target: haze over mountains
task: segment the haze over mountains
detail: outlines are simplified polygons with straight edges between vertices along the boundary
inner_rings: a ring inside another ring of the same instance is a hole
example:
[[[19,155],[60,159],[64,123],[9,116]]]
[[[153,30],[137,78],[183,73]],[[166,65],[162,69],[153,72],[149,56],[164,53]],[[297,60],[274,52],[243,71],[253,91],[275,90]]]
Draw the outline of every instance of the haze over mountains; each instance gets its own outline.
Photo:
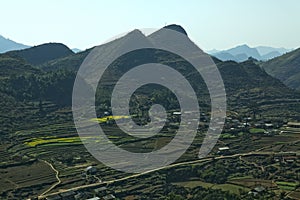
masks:
[[[28,48],[31,47],[20,43],[18,43],[16,42],[6,38],[0,35],[0,53],[4,53],[8,51],[17,50],[26,49],[24,48]]]
[[[227,61],[232,60],[232,61],[241,62],[246,61],[249,57],[256,58],[254,59],[265,61],[282,55],[292,50],[292,49],[281,48],[277,48],[266,46],[259,46],[251,48],[246,44],[242,45],[239,45],[235,47],[225,50],[220,50],[214,49],[206,52],[213,56],[223,61]],[[6,38],[0,35],[0,53],[4,53],[9,51],[20,50],[25,49],[30,47],[30,46],[22,44]],[[75,48],[70,49],[75,53],[78,53],[82,51],[81,49]]]
[[[276,48],[264,46],[260,46],[252,48],[245,44],[244,45],[240,45],[230,49],[226,50],[219,51],[217,50],[208,51],[208,53],[214,56],[223,61],[227,61],[230,60],[238,62],[242,62],[247,60],[250,57],[255,58],[253,59],[265,61],[282,55],[287,52],[291,51],[291,49],[280,48]]]

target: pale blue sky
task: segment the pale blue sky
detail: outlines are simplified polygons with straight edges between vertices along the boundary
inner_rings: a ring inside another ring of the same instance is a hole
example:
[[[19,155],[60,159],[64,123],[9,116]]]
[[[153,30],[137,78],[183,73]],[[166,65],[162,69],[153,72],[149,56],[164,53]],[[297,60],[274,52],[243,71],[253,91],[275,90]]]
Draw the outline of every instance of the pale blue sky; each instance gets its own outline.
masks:
[[[137,28],[158,28],[168,24],[176,23],[184,27],[193,41],[197,43],[199,47],[205,50],[215,49],[224,49],[245,43],[251,46],[265,45],[277,47],[296,48],[300,46],[300,0],[294,0],[181,0],[102,0],[11,0],[1,0],[0,5],[0,35],[28,45],[36,45],[48,42],[63,42],[71,48],[75,47],[83,49],[97,45],[118,34]]]

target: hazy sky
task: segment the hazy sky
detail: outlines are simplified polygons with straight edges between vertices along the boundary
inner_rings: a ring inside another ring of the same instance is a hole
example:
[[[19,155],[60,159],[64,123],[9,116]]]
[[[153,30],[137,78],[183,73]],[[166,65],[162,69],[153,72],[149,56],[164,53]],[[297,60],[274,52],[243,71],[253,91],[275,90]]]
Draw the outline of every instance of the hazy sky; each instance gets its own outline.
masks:
[[[118,34],[138,28],[160,28],[166,24],[180,24],[185,28],[192,40],[197,43],[199,47],[205,50],[230,48],[236,45],[245,43],[251,46],[265,45],[277,47],[295,48],[300,47],[300,0],[294,0],[180,0],[76,0],[0,0],[0,35],[25,44],[34,45],[49,42],[62,42],[70,47],[84,49],[97,45]]]

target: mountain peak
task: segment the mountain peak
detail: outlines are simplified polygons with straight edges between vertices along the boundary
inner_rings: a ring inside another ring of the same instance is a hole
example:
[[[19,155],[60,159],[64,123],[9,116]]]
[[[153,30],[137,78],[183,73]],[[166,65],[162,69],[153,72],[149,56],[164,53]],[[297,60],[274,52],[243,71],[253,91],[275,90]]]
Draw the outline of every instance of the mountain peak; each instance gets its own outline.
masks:
[[[246,44],[241,44],[243,45],[239,45],[236,47],[248,48],[252,48],[250,47]]]
[[[177,31],[186,35],[188,35],[184,28],[182,26],[175,24],[170,24],[172,25],[168,25],[164,27],[164,28],[172,30]]]

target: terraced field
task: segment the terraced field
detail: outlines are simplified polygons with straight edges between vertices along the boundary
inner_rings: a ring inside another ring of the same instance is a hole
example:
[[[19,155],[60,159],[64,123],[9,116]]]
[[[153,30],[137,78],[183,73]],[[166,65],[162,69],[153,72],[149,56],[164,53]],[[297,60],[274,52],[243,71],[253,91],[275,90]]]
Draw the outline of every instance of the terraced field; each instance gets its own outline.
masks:
[[[0,169],[1,178],[0,189],[0,193],[14,193],[19,192],[20,194],[25,191],[29,188],[31,193],[38,193],[44,190],[48,187],[53,183],[57,181],[55,177],[55,173],[48,165],[43,162],[39,161],[35,161],[25,165],[21,165],[8,168]]]

